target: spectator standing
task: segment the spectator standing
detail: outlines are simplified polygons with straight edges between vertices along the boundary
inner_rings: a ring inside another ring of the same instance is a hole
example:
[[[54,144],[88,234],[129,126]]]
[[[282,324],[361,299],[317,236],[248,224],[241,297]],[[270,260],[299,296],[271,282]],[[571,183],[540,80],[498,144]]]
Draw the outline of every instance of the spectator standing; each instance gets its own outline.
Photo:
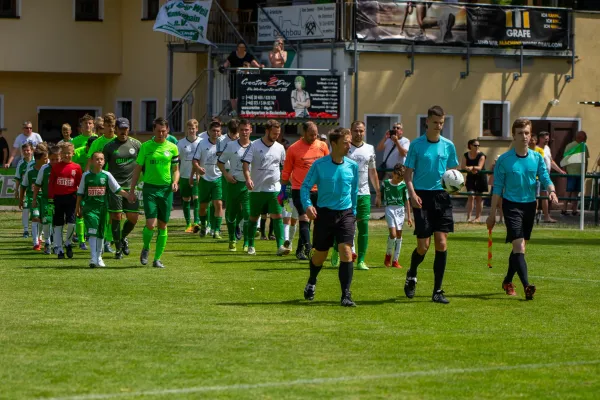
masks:
[[[258,63],[254,56],[248,53],[247,52],[246,44],[242,41],[240,41],[237,46],[236,50],[229,55],[220,70],[222,72],[228,68],[240,68],[244,66],[244,63],[248,63],[251,66],[257,68],[261,68],[265,66]],[[230,99],[233,116],[236,112],[237,106],[237,87],[236,89],[237,81],[236,77],[238,72],[234,70],[229,72],[229,77]]]
[[[41,137],[38,133],[33,132],[32,124],[31,121],[24,121],[22,128],[22,133],[18,135],[13,144],[13,147],[10,155],[8,159],[3,166],[8,169],[16,157],[17,153],[23,144],[30,142],[34,148],[43,141]]]
[[[389,170],[393,169],[396,164],[404,165],[409,148],[410,142],[407,138],[403,137],[403,127],[402,123],[395,123],[392,130],[386,132],[386,133],[377,146],[377,151],[383,152],[384,161],[378,168],[384,168]],[[382,173],[379,177],[380,181],[384,177]],[[386,175],[391,175],[391,173]]]
[[[577,175],[579,176],[571,176],[567,177],[567,195],[569,198],[574,197],[572,209],[572,215],[578,217],[579,213],[577,210],[577,197],[581,189],[581,180],[580,176],[581,172],[581,163],[569,163],[565,168],[568,175]],[[574,147],[587,140],[587,134],[583,130],[576,133],[575,140],[566,146],[564,154],[566,154]],[[568,203],[572,200],[565,200],[564,207],[560,214],[567,215]],[[586,161],[586,167],[587,167],[589,156],[589,152],[587,146],[585,155]]]
[[[269,53],[269,61],[272,68],[284,68],[285,64],[287,60],[287,51],[284,50],[284,41],[282,38],[278,38],[274,43],[273,48]]]
[[[482,211],[483,203],[481,194],[488,191],[487,176],[480,172],[485,169],[486,154],[479,151],[480,145],[478,139],[472,139],[468,141],[468,152],[464,153],[461,166],[461,170],[467,170],[466,187],[468,192],[472,192],[476,194],[468,196],[467,207],[467,222],[472,222],[479,223]],[[471,216],[474,206],[476,210],[475,218],[471,221]]]
[[[553,170],[562,174],[566,174],[566,172],[553,160],[550,147],[548,146],[549,140],[549,132],[543,131],[538,133],[538,147],[542,148],[544,152],[544,160],[547,169],[549,173]],[[544,222],[549,223],[556,223],[557,221],[550,216],[549,209],[549,204],[548,199],[541,200],[544,217]],[[546,197],[548,196],[548,192],[545,190],[541,192],[541,196]]]

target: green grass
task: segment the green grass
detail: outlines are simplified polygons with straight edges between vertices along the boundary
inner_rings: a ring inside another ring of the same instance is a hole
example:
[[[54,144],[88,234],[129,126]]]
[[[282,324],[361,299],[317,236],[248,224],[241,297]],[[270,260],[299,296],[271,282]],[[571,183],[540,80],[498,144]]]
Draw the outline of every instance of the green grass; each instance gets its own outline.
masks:
[[[598,231],[536,229],[527,254],[531,280],[539,289],[534,301],[525,302],[522,286],[517,285],[518,297],[507,297],[500,288],[510,248],[504,244],[501,226],[495,233],[493,270],[487,269],[487,235],[484,227],[459,226],[449,241],[448,267],[444,287],[451,303],[447,306],[431,303],[433,255],[429,254],[420,269],[417,295],[412,301],[404,298],[402,287],[415,239],[407,233],[401,257],[404,271],[376,267],[367,272],[355,271],[352,290],[358,308],[340,308],[337,271],[328,267],[320,274],[316,297],[312,304],[301,299],[307,276],[307,264],[274,255],[274,242],[258,242],[258,256],[227,252],[226,240],[218,242],[183,233],[182,221],[172,221],[163,271],[139,266],[140,229],[132,236],[132,256],[119,262],[106,256],[107,269],[87,269],[87,254],[77,251],[74,259],[61,262],[30,250],[30,242],[20,238],[20,217],[14,213],[0,213],[0,397],[21,399],[106,394],[106,398],[216,398],[220,399],[341,398],[458,398],[596,398],[600,390],[600,360],[598,251]],[[381,222],[371,222],[372,232],[367,264],[382,265],[386,233]]]

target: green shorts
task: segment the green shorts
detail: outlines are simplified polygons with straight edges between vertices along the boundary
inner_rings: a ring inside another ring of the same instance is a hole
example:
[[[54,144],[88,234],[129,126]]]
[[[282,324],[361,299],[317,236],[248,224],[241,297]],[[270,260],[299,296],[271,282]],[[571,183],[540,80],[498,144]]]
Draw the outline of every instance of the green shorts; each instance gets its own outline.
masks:
[[[34,219],[40,219],[41,222],[42,213],[41,211],[44,205],[40,198],[38,200],[36,206],[37,207],[33,207],[33,199],[28,197],[25,201],[24,207],[25,209],[25,207],[29,209],[29,220],[31,221]]]
[[[198,186],[198,182],[194,180],[194,184],[191,186],[188,178],[181,178],[179,182],[180,182],[180,193],[182,198],[186,198],[195,196],[198,197],[199,193]]]
[[[357,200],[356,220],[370,220],[371,202],[371,195],[358,195]]]
[[[146,219],[151,219],[156,218],[163,222],[168,223],[170,219],[170,215],[173,202],[173,194],[171,186],[158,186],[145,183],[142,190],[144,202],[143,202]]]
[[[53,220],[54,212],[54,200],[43,197],[37,201],[41,201],[40,210],[40,217],[42,224],[46,225],[47,224],[51,224]]]
[[[108,195],[108,212],[113,213],[123,213],[121,212],[130,213],[139,213],[140,209],[139,200],[136,199],[135,203],[130,203],[128,200],[117,194],[110,192]],[[128,191],[130,190],[123,188],[123,190]]]
[[[199,203],[207,203],[211,201],[218,200],[222,200],[223,197],[222,192],[222,176],[216,180],[211,182],[201,178],[199,184],[198,190],[199,194]]]
[[[106,207],[88,207],[83,206],[82,210],[86,232],[88,236],[100,238],[104,238],[105,229],[106,225],[107,211]]]
[[[277,199],[278,192],[250,192],[250,215],[254,217],[258,217],[263,213],[263,209],[266,207],[269,214],[282,214],[282,208]]]

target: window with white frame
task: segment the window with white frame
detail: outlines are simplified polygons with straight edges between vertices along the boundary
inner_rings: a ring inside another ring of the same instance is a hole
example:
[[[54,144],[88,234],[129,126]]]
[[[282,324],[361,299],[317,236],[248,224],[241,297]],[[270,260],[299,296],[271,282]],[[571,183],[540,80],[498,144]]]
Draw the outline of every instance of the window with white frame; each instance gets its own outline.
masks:
[[[4,95],[0,94],[0,129],[4,129],[5,128],[4,123]]]
[[[74,0],[74,17],[75,21],[103,21],[104,17],[104,0]]]
[[[449,140],[453,140],[453,116],[449,115],[445,115],[444,125],[442,129],[441,135]],[[425,135],[427,130],[427,114],[419,114],[417,117],[417,124],[419,131],[419,136]]]
[[[20,18],[20,12],[21,0],[0,0],[0,18]]]
[[[155,20],[158,14],[160,7],[160,0],[142,0],[142,20]]]
[[[500,138],[509,136],[510,124],[510,103],[501,101],[487,101],[485,100],[481,102],[481,129],[480,136],[485,137],[496,137]]]
[[[120,100],[118,101],[117,102],[117,106],[116,111],[117,117],[121,117],[126,118],[130,121],[130,127],[132,123],[132,109],[133,105],[131,100]]]
[[[141,105],[141,125],[140,130],[144,132],[153,132],[153,122],[155,118],[156,120],[157,114],[157,100],[142,100]]]

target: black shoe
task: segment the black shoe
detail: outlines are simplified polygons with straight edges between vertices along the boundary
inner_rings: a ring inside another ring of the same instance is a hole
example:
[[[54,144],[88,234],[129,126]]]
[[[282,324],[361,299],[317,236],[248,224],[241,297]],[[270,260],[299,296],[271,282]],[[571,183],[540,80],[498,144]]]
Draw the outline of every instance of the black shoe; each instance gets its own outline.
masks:
[[[305,300],[312,301],[314,298],[316,286],[316,284],[314,285],[307,283],[304,290],[304,296]]]
[[[59,251],[58,254],[58,259],[65,259],[65,256],[63,252],[61,251]]]
[[[50,244],[47,244],[46,242],[44,249],[44,254],[46,255],[50,255],[52,252]]]
[[[72,259],[73,257],[73,252],[72,245],[67,245],[66,248],[66,254],[69,259]]]
[[[243,233],[238,224],[235,229],[235,235],[237,240],[240,241],[242,239],[243,235]]]
[[[308,258],[304,253],[303,251],[300,251],[296,253],[296,258],[299,260],[308,260]]]
[[[128,256],[130,254],[130,250],[128,246],[128,240],[127,238],[123,238],[121,242],[121,247],[122,253],[126,256]]]
[[[444,291],[442,290],[437,290],[432,296],[432,301],[438,303],[444,304],[448,304],[450,302],[449,301],[444,295]]]
[[[417,277],[408,277],[408,275],[405,282],[404,291],[406,296],[410,299],[414,298],[417,281]]]
[[[346,307],[356,307],[356,305],[352,299],[351,296],[351,292],[348,290],[346,290],[342,296],[341,299],[341,306]]]
[[[524,288],[525,290],[525,294],[526,300],[533,300],[534,295],[536,291],[536,287],[533,285],[529,285]]]
[[[120,251],[116,251],[115,254],[115,259],[119,260],[123,259],[123,253]]]

